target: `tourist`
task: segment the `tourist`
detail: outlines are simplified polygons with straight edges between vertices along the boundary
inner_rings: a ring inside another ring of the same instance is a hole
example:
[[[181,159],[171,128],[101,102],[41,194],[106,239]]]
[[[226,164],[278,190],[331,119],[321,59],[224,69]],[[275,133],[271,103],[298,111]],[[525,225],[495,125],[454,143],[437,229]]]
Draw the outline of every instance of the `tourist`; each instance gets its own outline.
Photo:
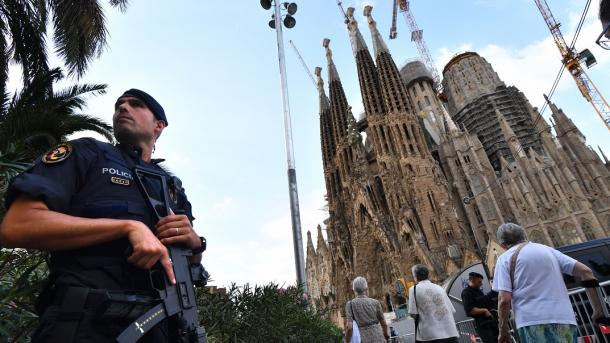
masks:
[[[508,325],[509,313],[512,304],[517,330],[522,343],[544,342],[551,343],[578,343],[577,325],[574,313],[563,278],[562,273],[579,277],[582,281],[594,309],[593,320],[602,317],[603,313],[595,288],[598,284],[591,269],[583,264],[551,247],[526,241],[525,229],[517,224],[507,223],[498,227],[497,236],[499,243],[508,250],[500,256],[497,262],[494,277],[493,289],[499,292],[499,317],[500,335],[498,343],[511,342]]]
[[[419,264],[412,267],[412,273],[417,284],[409,289],[409,313],[416,321],[415,338],[417,342],[457,343],[458,334],[453,315],[455,310],[444,289],[428,280],[429,276],[429,271],[426,266]]]
[[[350,342],[352,334],[352,321],[355,320],[359,329],[362,343],[385,343],[389,338],[387,325],[383,313],[381,305],[378,300],[367,297],[368,282],[364,277],[358,276],[352,281],[352,287],[356,297],[346,303],[346,342]]]

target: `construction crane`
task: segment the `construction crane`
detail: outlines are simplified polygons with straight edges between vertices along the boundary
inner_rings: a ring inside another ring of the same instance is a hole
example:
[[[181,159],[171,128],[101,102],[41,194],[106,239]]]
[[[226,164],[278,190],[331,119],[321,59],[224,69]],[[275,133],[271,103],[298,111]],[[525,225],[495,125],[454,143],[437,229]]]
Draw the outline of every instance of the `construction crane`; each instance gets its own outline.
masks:
[[[315,88],[316,87],[317,89],[317,84],[310,70],[292,40],[289,40],[289,42],[297,55],[302,65],[312,82]]]
[[[396,23],[397,19],[397,12],[398,4],[397,0],[394,0],[393,5],[392,24],[390,31],[389,38],[391,39],[395,39],[397,36],[397,27]]]
[[[575,49],[568,46],[560,30],[560,24],[553,16],[548,5],[545,0],[534,0],[546,23],[562,56],[562,63],[572,76],[585,99],[592,104],[596,112],[603,122],[608,130],[610,130],[610,106],[581,66],[581,61],[584,61],[587,66],[593,65],[596,61],[588,49],[578,54]]]
[[[390,30],[390,39],[394,39],[397,35],[396,28],[397,6],[399,6],[410,29],[411,33],[411,41],[415,42],[417,48],[419,52],[420,57],[432,75],[434,85],[438,93],[442,94],[442,86],[440,80],[440,76],[425,42],[423,36],[423,31],[419,28],[411,11],[410,10],[410,5],[409,0],[394,0],[392,23],[392,26]]]

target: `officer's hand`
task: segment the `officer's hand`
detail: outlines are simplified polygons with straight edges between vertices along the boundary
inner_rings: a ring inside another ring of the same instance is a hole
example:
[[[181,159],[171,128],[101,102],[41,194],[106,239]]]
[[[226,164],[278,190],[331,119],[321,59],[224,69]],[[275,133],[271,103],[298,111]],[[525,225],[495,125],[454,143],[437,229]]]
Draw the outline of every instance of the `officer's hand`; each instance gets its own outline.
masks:
[[[164,245],[179,244],[183,244],[191,249],[195,249],[201,247],[201,241],[192,227],[190,220],[186,215],[176,215],[170,209],[170,215],[163,218],[156,224],[157,232],[157,237]]]
[[[127,237],[133,249],[133,253],[128,257],[127,261],[142,269],[149,269],[153,267],[155,263],[160,262],[164,269],[171,283],[175,285],[175,277],[172,265],[167,248],[157,238],[146,225],[138,221],[129,221],[128,233]]]

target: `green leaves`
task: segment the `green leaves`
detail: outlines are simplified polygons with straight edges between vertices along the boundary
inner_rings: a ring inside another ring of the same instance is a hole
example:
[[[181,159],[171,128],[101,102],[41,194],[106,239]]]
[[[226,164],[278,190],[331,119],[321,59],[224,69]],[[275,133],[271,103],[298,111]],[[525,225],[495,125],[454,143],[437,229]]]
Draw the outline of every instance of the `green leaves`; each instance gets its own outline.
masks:
[[[101,1],[93,0],[1,0],[0,5],[0,80],[6,80],[9,61],[13,61],[21,65],[23,72],[23,78],[26,84],[38,74],[48,71],[47,27],[53,29],[53,38],[57,53],[63,58],[67,70],[70,75],[82,76],[92,61],[101,54],[106,47],[107,32],[105,15]],[[128,0],[109,0],[109,5],[123,11],[127,10]]]
[[[206,329],[210,342],[329,342],[341,342],[341,330],[328,320],[327,312],[322,310],[318,311],[309,306],[301,289],[294,287],[280,288],[275,284],[271,283],[267,285],[250,287],[247,283],[244,287],[239,287],[233,284],[227,289],[226,294],[214,294],[198,291],[198,301],[201,323]]]
[[[9,337],[11,342],[24,342],[29,341],[29,335],[35,330],[38,320],[34,307],[36,298],[46,279],[48,274],[45,261],[47,255],[46,253],[21,249],[0,249],[0,337]]]

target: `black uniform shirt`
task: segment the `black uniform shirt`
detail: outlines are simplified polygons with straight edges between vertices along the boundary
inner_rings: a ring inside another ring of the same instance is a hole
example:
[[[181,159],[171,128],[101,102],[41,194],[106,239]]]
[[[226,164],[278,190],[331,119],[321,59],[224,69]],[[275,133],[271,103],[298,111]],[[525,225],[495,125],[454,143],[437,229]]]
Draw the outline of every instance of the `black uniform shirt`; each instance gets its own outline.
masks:
[[[10,207],[11,203],[21,194],[44,202],[50,210],[74,216],[89,218],[106,218],[138,220],[153,228],[156,219],[136,184],[132,170],[135,165],[141,165],[165,174],[170,184],[170,175],[154,163],[143,162],[132,150],[121,148],[89,138],[82,138],[67,143],[63,143],[36,161],[32,167],[12,180],[6,195],[6,208]],[[52,283],[74,286],[109,289],[148,289],[147,273],[126,262],[128,243],[127,237],[78,249],[51,253],[50,276]],[[173,190],[175,200],[170,203],[173,210],[183,210],[192,221],[191,206],[181,188]]]
[[[468,286],[462,291],[461,296],[463,303],[464,309],[467,315],[475,319],[475,322],[478,323],[482,321],[486,318],[485,315],[480,315],[474,316],[470,314],[473,308],[487,308],[484,303],[485,297],[484,293],[479,289]]]

